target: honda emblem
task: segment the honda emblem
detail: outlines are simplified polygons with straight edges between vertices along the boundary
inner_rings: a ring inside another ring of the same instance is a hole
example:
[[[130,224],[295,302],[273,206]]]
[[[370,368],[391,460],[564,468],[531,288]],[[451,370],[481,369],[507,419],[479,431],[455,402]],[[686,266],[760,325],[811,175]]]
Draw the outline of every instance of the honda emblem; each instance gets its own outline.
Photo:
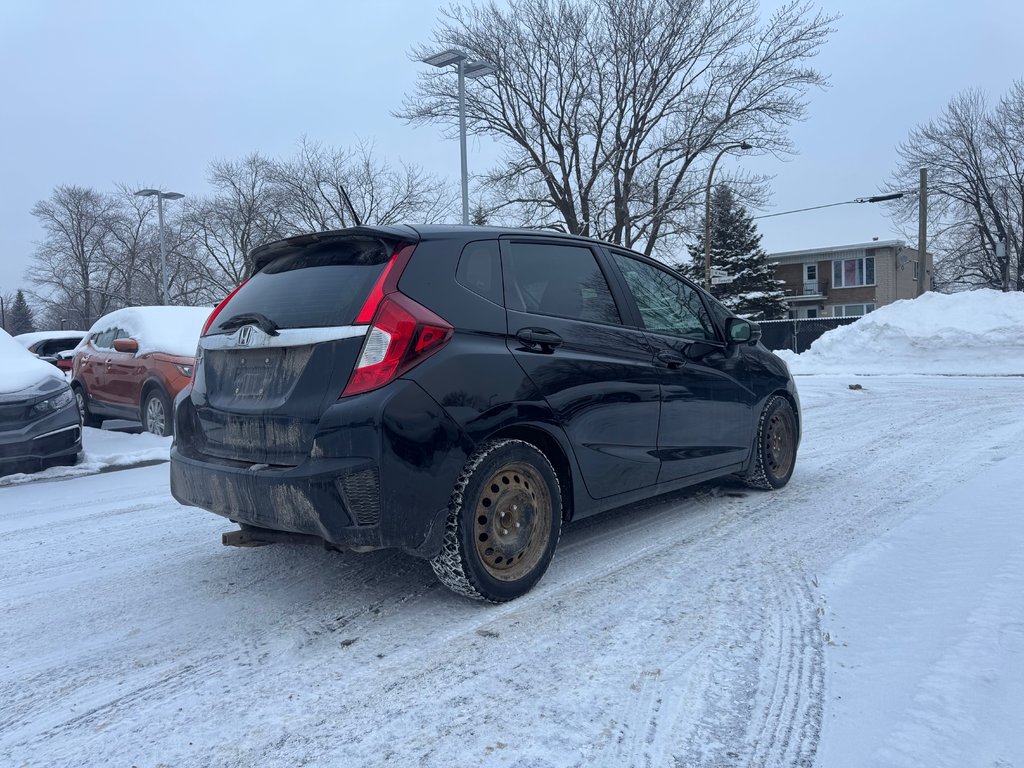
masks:
[[[246,325],[239,328],[238,341],[238,346],[248,346],[252,337],[254,327],[250,325]]]

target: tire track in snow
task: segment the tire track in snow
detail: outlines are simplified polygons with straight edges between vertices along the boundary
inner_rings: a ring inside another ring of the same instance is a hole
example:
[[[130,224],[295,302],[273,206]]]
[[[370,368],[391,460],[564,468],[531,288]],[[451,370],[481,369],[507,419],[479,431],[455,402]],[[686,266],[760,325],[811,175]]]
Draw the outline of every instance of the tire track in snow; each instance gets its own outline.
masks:
[[[562,623],[606,616],[611,599],[627,621],[651,619],[640,634],[622,633],[593,660],[607,693],[585,710],[563,712],[568,750],[544,764],[566,765],[568,755],[583,755],[578,764],[722,766],[801,765],[813,751],[820,725],[821,673],[808,649],[820,649],[815,600],[806,580],[817,569],[899,517],[891,504],[940,492],[972,471],[980,451],[1021,436],[1021,427],[1002,429],[981,417],[1005,411],[1012,399],[1003,395],[985,404],[963,398],[964,418],[983,427],[965,435],[956,425],[899,412],[881,421],[866,397],[864,418],[879,422],[882,436],[858,432],[850,440],[839,417],[810,422],[822,409],[807,412],[814,439],[806,439],[794,483],[783,492],[722,499],[706,488],[668,497],[568,527],[550,572],[533,593],[505,607],[469,606],[437,589],[423,564],[371,556],[345,558],[333,574],[326,559],[296,552],[225,554],[206,585],[162,565],[144,573],[147,579],[165,579],[165,591],[185,593],[154,619],[165,622],[191,607],[188,591],[240,615],[239,601],[264,612],[238,628],[227,621],[183,638],[192,645],[166,674],[128,673],[127,684],[151,690],[66,727],[55,740],[28,727],[11,758],[41,758],[85,744],[99,761],[129,756],[134,734],[120,731],[126,751],[117,751],[117,723],[159,719],[178,706],[198,705],[202,716],[213,717],[224,696],[259,706],[261,691],[305,684],[324,662],[337,663],[337,635],[362,638],[345,658],[344,693],[373,707],[317,712],[300,711],[286,725],[259,732],[229,754],[195,750],[172,764],[297,764],[303,756],[346,765],[386,751],[430,764],[473,739],[458,724],[478,724],[510,702],[490,699],[473,677],[482,664],[491,664],[496,674],[513,674],[494,653],[504,639],[525,631],[534,651],[546,640],[572,642]],[[465,700],[422,752],[408,752],[416,736],[388,728],[387,715],[414,714],[436,727],[435,701],[450,689],[461,689]],[[884,490],[892,471],[923,444],[955,447],[958,461],[914,486],[901,477],[896,492]],[[539,665],[522,685],[549,694],[570,681],[540,649]],[[255,579],[214,599],[214,581],[240,575],[240,562],[254,563]],[[121,670],[99,657],[80,660],[93,685],[107,681]],[[47,718],[52,687],[42,686],[30,719]],[[614,676],[616,664],[629,665],[630,638],[636,641],[639,668]],[[144,756],[162,756],[173,744],[166,732]],[[622,739],[592,735],[613,720]],[[302,648],[303,657],[278,661],[281,649]],[[112,741],[101,743],[95,726],[108,723]],[[209,656],[220,660],[200,675],[192,671]],[[320,592],[298,587],[317,579],[328,583]],[[548,710],[520,703],[527,715],[549,715]],[[912,381],[903,396],[913,403],[920,386]],[[238,682],[220,671],[222,665],[247,679]],[[845,494],[847,484],[863,490],[862,499]],[[838,452],[830,447],[839,438],[850,444]],[[158,631],[147,642],[156,647],[164,637]],[[495,752],[494,765],[512,764]],[[96,688],[113,701],[118,692]],[[238,629],[253,636],[238,641]]]

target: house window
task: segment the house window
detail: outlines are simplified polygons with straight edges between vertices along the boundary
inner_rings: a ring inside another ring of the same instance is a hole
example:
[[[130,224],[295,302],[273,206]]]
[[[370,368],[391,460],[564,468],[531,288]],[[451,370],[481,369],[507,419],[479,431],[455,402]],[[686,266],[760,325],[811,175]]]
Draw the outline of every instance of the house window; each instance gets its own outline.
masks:
[[[875,284],[874,265],[874,257],[869,257],[862,258],[839,260],[833,261],[833,287],[838,288],[871,285]]]
[[[875,304],[871,303],[865,303],[863,304],[855,304],[835,305],[832,310],[833,317],[840,317],[861,316],[875,310]]]
[[[919,278],[919,261],[913,261],[913,279],[916,280]]]
[[[817,281],[817,263],[804,264],[804,278],[805,282]]]

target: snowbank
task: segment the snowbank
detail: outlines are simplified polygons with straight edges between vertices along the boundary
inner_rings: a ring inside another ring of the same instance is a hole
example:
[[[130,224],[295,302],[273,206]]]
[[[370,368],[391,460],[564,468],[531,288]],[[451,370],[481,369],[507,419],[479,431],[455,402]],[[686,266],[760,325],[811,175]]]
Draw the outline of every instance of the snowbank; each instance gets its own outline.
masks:
[[[949,295],[928,293],[916,299],[900,301],[881,308],[848,325],[829,331],[815,341],[807,352],[797,355],[786,351],[776,352],[788,362],[794,374],[843,373],[881,374],[901,373],[963,375],[1024,375],[1024,292],[1003,293],[991,290],[980,290]]]
[[[106,315],[95,323],[89,333],[101,332],[114,327],[123,329],[139,343],[139,355],[158,352],[187,357],[195,354],[202,328],[213,309],[208,307],[151,306],[125,308]]]
[[[44,362],[28,351],[23,345],[16,341],[4,330],[0,329],[0,394],[8,394],[20,391],[33,386],[49,378],[64,379],[64,373],[48,362]]]
[[[55,480],[96,474],[114,469],[141,465],[153,462],[168,462],[172,438],[159,436],[146,432],[134,433],[86,427],[83,431],[83,452],[78,462],[72,466],[58,466],[31,473],[14,473],[0,477],[0,488],[47,480]]]

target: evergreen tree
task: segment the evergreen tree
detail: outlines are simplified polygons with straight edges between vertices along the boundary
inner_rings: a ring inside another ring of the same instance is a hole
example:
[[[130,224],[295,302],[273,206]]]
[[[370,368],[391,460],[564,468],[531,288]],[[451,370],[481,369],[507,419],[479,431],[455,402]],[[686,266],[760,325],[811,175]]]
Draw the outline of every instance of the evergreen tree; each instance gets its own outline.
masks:
[[[25,298],[23,291],[19,289],[16,294],[13,304],[6,311],[6,329],[11,336],[15,336],[24,333],[36,331],[32,311]]]
[[[470,224],[477,226],[484,226],[488,224],[488,220],[487,213],[482,205],[478,204],[471,213]]]
[[[719,185],[713,192],[711,202],[712,225],[711,230],[711,263],[713,268],[724,270],[734,281],[711,286],[711,293],[735,313],[754,319],[777,319],[785,316],[787,308],[781,281],[774,279],[773,270],[761,245],[761,237],[747,209],[737,201],[731,189],[725,185]],[[699,236],[691,248],[692,262],[686,274],[702,284],[704,279],[704,223],[702,218]]]

